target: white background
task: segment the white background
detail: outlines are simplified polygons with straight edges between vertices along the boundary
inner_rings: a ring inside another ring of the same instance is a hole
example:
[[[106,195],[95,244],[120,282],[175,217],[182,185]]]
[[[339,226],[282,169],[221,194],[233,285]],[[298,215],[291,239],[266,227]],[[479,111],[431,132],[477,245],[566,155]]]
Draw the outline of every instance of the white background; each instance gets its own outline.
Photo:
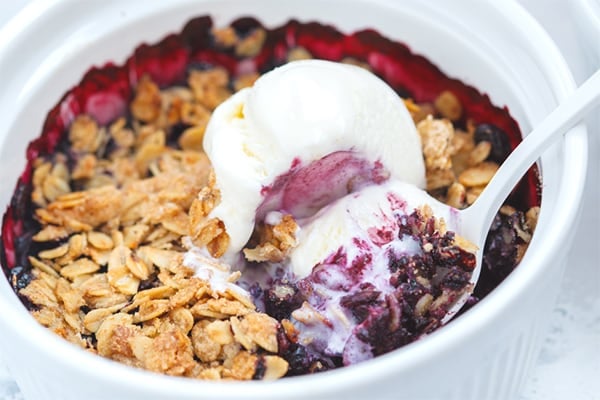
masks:
[[[569,257],[571,261],[565,275],[560,297],[554,310],[551,325],[542,345],[542,350],[535,367],[524,388],[520,400],[600,400],[600,194],[600,112],[596,112],[596,118],[588,121],[590,136],[589,173],[583,208],[583,217],[576,233],[575,243]],[[561,50],[570,66],[577,83],[581,83],[600,66],[597,58],[593,59],[593,52],[600,58],[600,36],[583,36],[580,31],[587,21],[576,20],[571,8],[580,0],[519,0],[538,20],[549,33]],[[0,400],[24,400],[6,367],[0,361]],[[0,29],[9,21],[11,17],[28,4],[30,0],[0,0]]]

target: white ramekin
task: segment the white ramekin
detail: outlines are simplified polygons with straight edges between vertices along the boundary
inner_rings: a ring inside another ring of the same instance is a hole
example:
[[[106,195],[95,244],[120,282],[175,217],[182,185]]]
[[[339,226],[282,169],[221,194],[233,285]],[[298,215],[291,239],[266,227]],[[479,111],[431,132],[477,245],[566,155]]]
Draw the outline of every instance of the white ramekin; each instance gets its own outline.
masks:
[[[252,14],[271,27],[294,17],[302,21],[313,20],[331,23],[346,32],[369,26],[392,38],[403,41],[438,65],[445,72],[485,91],[497,105],[507,105],[525,133],[555,107],[556,103],[574,89],[574,82],[558,50],[537,23],[513,1],[493,2],[476,1],[362,0],[229,0],[125,1],[114,0],[87,2],[70,0],[35,3],[27,8],[0,33],[0,75],[4,87],[0,96],[0,177],[2,184],[0,203],[3,211],[23,165],[26,143],[39,134],[46,114],[66,90],[76,84],[88,68],[112,60],[120,64],[138,43],[157,41],[168,33],[178,31],[190,17],[210,13],[220,25],[238,16]],[[557,293],[578,212],[586,170],[587,138],[583,126],[570,131],[562,142],[552,147],[542,158],[543,188],[542,210],[536,233],[521,266],[481,303],[452,323],[424,339],[372,361],[326,373],[271,382],[204,382],[158,375],[127,367],[80,350],[38,325],[27,313],[4,278],[0,280],[0,349],[27,400],[180,399],[362,399],[366,398],[429,399],[514,399],[537,353],[543,330]]]

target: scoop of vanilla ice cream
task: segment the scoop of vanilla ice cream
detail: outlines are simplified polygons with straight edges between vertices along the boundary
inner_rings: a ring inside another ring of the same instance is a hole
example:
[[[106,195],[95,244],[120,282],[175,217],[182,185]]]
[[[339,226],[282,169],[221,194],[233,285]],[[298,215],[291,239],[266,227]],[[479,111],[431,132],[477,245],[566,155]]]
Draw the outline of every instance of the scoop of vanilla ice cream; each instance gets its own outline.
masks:
[[[260,77],[253,87],[239,91],[215,110],[207,127],[204,140],[204,148],[212,163],[216,177],[216,185],[221,193],[221,201],[209,215],[222,220],[230,237],[230,245],[226,256],[238,253],[248,241],[254,229],[257,211],[265,201],[265,194],[282,176],[336,152],[345,151],[382,168],[388,176],[421,187],[426,184],[420,139],[410,115],[401,99],[389,86],[369,71],[355,66],[319,60],[304,60],[287,64]]]

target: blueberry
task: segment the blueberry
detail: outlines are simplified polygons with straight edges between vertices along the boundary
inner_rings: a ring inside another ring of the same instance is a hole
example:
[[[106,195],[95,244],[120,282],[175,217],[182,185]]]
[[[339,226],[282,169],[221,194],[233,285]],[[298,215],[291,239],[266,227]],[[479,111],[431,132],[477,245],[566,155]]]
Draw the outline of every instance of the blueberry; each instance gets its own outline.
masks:
[[[31,184],[20,181],[17,185],[14,193],[11,200],[11,207],[14,213],[14,218],[17,220],[21,220],[26,218],[29,214],[29,208],[31,204],[31,200],[30,202],[32,188]]]
[[[479,298],[484,297],[513,271],[517,263],[517,245],[518,241],[517,228],[523,229],[524,223],[524,217],[522,212],[518,211],[510,215],[497,214],[491,226],[486,242],[482,264],[481,277],[475,290],[475,295]]]
[[[482,141],[486,141],[490,142],[492,147],[488,160],[501,164],[508,156],[511,151],[508,135],[504,131],[492,124],[481,124],[476,127],[474,137],[475,142],[478,143]]]
[[[370,308],[375,305],[380,305],[381,301],[379,300],[381,292],[375,289],[374,285],[370,285],[370,287],[365,287],[363,290],[344,296],[340,300],[340,305],[349,310],[359,323],[363,321],[368,317]]]
[[[275,281],[273,285],[265,292],[264,299],[266,313],[279,320],[289,318],[292,311],[300,307],[303,301],[303,297],[300,293],[296,285],[284,279]]]
[[[392,321],[392,311],[387,307],[380,307],[372,310],[367,319],[361,324],[356,327],[354,333],[359,340],[371,345],[374,356],[383,354],[393,350],[410,342],[414,339],[412,334],[406,330],[402,324],[394,329]]]
[[[262,27],[262,24],[256,19],[252,17],[242,17],[231,23],[231,25],[235,30],[239,37],[245,37],[255,29]]]
[[[150,278],[145,280],[141,280],[138,291],[141,291],[154,288],[160,286],[161,282],[154,276]]]
[[[88,347],[93,348],[97,345],[97,339],[95,335],[96,334],[83,334],[82,332],[81,337],[86,343],[87,343]]]
[[[411,279],[406,282],[399,285],[397,292],[397,297],[401,298],[403,302],[411,308],[409,309],[414,309],[415,305],[422,296],[430,292],[430,290],[426,288],[415,280]]]
[[[470,281],[468,273],[461,269],[457,267],[453,267],[444,277],[440,285],[443,288],[447,288],[451,290],[456,291],[463,289]]]
[[[255,369],[255,372],[252,378],[254,380],[262,380],[266,371],[265,359],[262,356],[258,358]]]
[[[27,285],[28,286],[32,279],[32,275],[31,275],[29,270],[21,266],[16,266],[10,270],[10,281],[15,289],[18,290],[24,289]]]

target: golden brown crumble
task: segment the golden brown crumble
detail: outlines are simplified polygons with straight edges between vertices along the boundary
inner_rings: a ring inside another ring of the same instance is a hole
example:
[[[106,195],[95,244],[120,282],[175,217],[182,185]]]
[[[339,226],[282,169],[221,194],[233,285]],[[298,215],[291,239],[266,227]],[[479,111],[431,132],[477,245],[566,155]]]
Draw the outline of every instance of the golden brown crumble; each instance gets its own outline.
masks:
[[[212,30],[212,34],[218,46],[225,48],[229,48],[234,46],[238,41],[238,37],[236,32],[234,28],[230,26],[219,28],[215,28]]]
[[[223,68],[219,67],[210,70],[202,71],[192,70],[188,78],[188,83],[192,91],[196,101],[211,111],[215,109],[218,105],[232,95],[228,88],[229,80],[228,72]]]
[[[234,90],[236,91],[253,86],[255,82],[259,77],[260,75],[257,73],[248,73],[241,75],[234,80]]]
[[[288,51],[287,58],[287,62],[297,61],[302,60],[312,59],[313,57],[311,53],[303,47],[296,47]]]
[[[235,52],[237,56],[244,57],[252,57],[256,55],[260,52],[267,37],[267,33],[265,29],[261,28],[257,28],[253,30],[243,38],[239,39],[235,46]]]
[[[428,177],[427,188],[429,190],[437,189],[440,187],[445,187],[452,183],[454,179],[452,171],[452,162],[451,158],[455,151],[453,144],[454,128],[450,121],[443,119],[435,119],[430,115],[417,124],[417,130],[421,138],[423,154]],[[430,177],[431,175],[438,176],[448,171],[448,181],[440,180],[433,181]]]
[[[466,132],[455,129],[449,119],[433,117],[436,109],[414,103],[410,98],[404,102],[415,122],[421,139],[426,170],[427,190],[432,192],[438,199],[456,208],[461,209],[473,203],[489,182],[499,167],[497,163],[487,160],[491,150],[491,143],[484,141],[475,144],[474,135],[474,126],[469,120]],[[444,96],[450,98],[448,92]],[[429,113],[424,117],[423,112]]]
[[[69,131],[70,146],[79,156],[71,174],[66,165],[66,157],[58,155],[51,161],[38,160],[35,164],[32,199],[37,206],[36,217],[42,226],[32,240],[47,244],[44,250],[30,256],[34,279],[20,292],[37,308],[32,313],[39,322],[70,341],[101,355],[129,365],[161,373],[207,379],[252,379],[260,361],[267,379],[279,378],[287,372],[287,362],[276,355],[278,322],[267,315],[256,312],[251,301],[232,291],[216,292],[207,282],[193,276],[194,271],[182,264],[186,249],[182,239],[196,229],[192,237],[199,241],[204,236],[220,238],[210,249],[227,248],[220,234],[209,222],[203,231],[197,227],[218,200],[210,165],[201,145],[205,127],[212,109],[230,95],[227,85],[229,78],[223,69],[191,72],[189,80],[190,88],[172,88],[161,91],[149,77],[141,79],[130,107],[135,120],[130,127],[122,117],[105,129],[87,115],[77,116]],[[179,137],[180,150],[168,146],[164,127],[183,121],[196,122]],[[101,149],[110,139],[116,147],[107,158],[100,158]],[[248,76],[239,85],[249,85],[257,78]]]
[[[161,110],[161,97],[159,88],[146,74],[138,83],[136,90],[135,97],[130,106],[130,110],[135,118],[140,121],[150,123],[154,121],[159,117]]]
[[[229,26],[225,27],[212,29],[212,35],[216,45],[222,48],[229,49],[233,48],[236,55],[240,57],[252,57],[258,54],[262,49],[265,41],[267,37],[267,33],[265,29],[259,27],[252,30],[246,34],[240,36],[233,27]]]
[[[207,185],[202,188],[198,193],[197,197],[193,201],[189,210],[190,226],[189,234],[194,244],[199,247],[206,247],[209,252],[213,257],[218,258],[224,254],[229,245],[229,236],[226,231],[224,224],[219,218],[208,218],[209,214],[220,201],[220,191],[215,186],[215,180],[214,173],[211,172]]]
[[[253,248],[246,248],[242,251],[248,261],[260,262],[264,261],[279,262],[284,260],[288,255],[291,249],[297,245],[296,236],[298,225],[291,215],[287,214],[282,217],[280,222],[275,225],[263,224],[257,228],[258,244]]]
[[[456,96],[450,91],[444,91],[434,100],[434,106],[441,115],[443,117],[448,119],[452,121],[458,121],[461,117],[463,112],[462,105]]]

